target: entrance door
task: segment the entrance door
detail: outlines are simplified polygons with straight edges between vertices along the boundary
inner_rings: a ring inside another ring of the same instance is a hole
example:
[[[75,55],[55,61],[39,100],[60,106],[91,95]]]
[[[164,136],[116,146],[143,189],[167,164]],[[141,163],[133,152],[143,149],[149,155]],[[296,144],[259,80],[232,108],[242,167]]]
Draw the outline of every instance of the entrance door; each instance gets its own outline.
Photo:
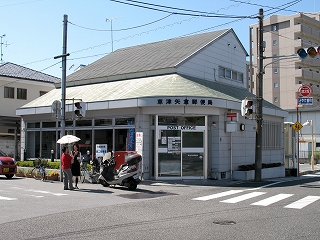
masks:
[[[158,172],[157,176],[161,178],[175,177],[187,179],[188,178],[204,178],[204,137],[205,127],[193,127],[193,130],[186,130],[182,127],[174,126],[175,127],[159,126],[158,151]]]

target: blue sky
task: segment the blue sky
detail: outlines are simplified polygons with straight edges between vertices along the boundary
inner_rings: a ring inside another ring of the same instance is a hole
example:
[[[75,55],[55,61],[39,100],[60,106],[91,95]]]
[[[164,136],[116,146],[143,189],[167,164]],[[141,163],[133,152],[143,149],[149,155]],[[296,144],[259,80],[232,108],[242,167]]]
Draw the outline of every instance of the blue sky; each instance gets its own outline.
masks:
[[[71,74],[80,64],[87,65],[104,56],[114,50],[121,48],[178,37],[186,35],[229,28],[233,28],[247,51],[249,44],[249,25],[259,22],[256,18],[250,19],[200,17],[174,14],[169,13],[178,11],[173,9],[154,7],[168,12],[158,11],[132,6],[108,0],[0,0],[1,21],[0,32],[2,38],[2,58],[4,62],[10,62],[52,75],[61,78],[61,59],[54,59],[54,56],[62,55],[63,18],[64,14],[68,15],[67,50],[70,55],[67,61],[67,75]],[[257,16],[259,8],[263,8],[266,14],[279,11],[275,14],[291,15],[297,12],[311,12],[320,11],[320,0],[303,0],[283,10],[273,9],[287,3],[297,1],[289,0],[197,0],[140,0],[153,4],[197,11],[239,16]],[[106,22],[107,18],[112,20],[113,45],[111,39],[111,21]],[[126,0],[117,0],[122,2],[134,3]]]

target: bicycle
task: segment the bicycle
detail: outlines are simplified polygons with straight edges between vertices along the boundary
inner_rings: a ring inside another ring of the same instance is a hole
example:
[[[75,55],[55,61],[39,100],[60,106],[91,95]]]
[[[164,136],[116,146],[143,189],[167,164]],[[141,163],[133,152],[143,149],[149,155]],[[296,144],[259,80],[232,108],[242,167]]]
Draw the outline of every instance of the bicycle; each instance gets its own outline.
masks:
[[[39,158],[33,161],[34,168],[33,168],[31,173],[35,179],[42,179],[40,180],[45,181],[46,177],[46,174],[45,169],[47,165],[48,161],[41,158]],[[37,177],[40,176],[40,178]],[[35,171],[36,170],[38,171]]]
[[[80,164],[80,182],[82,183],[86,182],[84,181],[86,180],[92,183],[96,183],[98,182],[99,172],[100,169],[98,167],[98,160],[95,159],[90,161],[91,168],[90,172],[87,167],[87,166],[89,162],[88,156],[84,155]]]

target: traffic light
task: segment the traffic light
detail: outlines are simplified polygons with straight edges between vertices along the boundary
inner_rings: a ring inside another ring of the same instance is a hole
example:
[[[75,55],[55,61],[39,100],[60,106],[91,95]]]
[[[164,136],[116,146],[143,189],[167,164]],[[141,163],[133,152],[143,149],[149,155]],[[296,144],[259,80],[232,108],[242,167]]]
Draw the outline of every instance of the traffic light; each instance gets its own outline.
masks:
[[[252,100],[244,99],[246,100],[242,100],[241,109],[241,115],[244,116],[248,116],[252,114],[253,112],[253,102]]]
[[[74,112],[77,117],[82,118],[80,117],[85,117],[86,109],[85,102],[76,102],[75,105],[75,110]]]
[[[299,57],[303,59],[307,57],[308,56],[312,57],[313,58],[317,56],[319,53],[320,55],[320,47],[311,47],[307,48],[304,48],[306,49],[302,48],[298,49],[297,53]]]

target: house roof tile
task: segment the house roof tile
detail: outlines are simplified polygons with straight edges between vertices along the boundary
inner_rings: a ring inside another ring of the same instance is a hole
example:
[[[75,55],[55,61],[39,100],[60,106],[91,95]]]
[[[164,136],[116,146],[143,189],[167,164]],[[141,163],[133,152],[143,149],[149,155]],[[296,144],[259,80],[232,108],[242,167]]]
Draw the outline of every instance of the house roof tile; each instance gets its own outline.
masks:
[[[1,65],[0,66],[0,76],[1,76],[24,79],[40,81],[54,83],[61,81],[59,80],[61,79],[47,74],[24,67],[13,63],[8,62]]]

